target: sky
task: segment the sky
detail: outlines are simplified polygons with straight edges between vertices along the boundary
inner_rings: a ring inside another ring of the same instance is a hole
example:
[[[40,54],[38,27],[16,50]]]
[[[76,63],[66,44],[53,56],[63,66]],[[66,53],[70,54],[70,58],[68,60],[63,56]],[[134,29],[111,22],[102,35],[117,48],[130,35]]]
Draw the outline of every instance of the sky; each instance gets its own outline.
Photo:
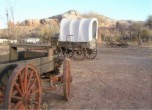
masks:
[[[81,13],[83,14],[84,13],[95,12],[113,19],[118,20],[130,20],[143,21],[147,19],[149,15],[152,15],[152,0],[0,0],[0,28],[5,28],[7,23],[6,16],[6,11],[7,9],[9,13],[10,11],[9,17],[11,14],[10,7],[13,7],[14,13],[14,17],[15,21],[22,21],[26,19],[38,19],[51,17],[51,16],[59,14],[66,12],[70,10],[76,10]]]

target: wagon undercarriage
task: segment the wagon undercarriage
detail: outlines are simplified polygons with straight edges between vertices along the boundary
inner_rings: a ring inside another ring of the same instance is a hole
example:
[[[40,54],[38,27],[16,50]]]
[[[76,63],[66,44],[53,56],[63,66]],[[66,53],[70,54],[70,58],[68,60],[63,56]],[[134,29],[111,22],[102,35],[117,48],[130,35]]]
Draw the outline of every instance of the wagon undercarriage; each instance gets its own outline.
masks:
[[[66,43],[61,43],[60,41],[58,47],[60,51],[59,50],[59,54],[61,52],[69,58],[72,58],[76,60],[81,61],[85,59],[85,58],[88,59],[94,59],[97,55],[97,47],[96,45],[98,44],[94,43],[95,46],[92,48],[90,48],[90,44],[88,43],[70,43],[72,42]]]

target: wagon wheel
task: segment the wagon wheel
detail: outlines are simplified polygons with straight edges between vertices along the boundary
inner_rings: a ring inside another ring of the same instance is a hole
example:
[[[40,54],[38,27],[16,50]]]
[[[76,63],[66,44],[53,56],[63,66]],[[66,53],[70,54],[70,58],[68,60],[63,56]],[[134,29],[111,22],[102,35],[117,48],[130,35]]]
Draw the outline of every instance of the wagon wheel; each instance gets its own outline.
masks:
[[[0,103],[2,103],[4,99],[4,96],[6,84],[12,72],[17,65],[15,64],[11,64],[13,65],[10,65],[6,67],[1,71],[0,76]]]
[[[70,99],[71,95],[71,81],[72,79],[70,71],[70,61],[67,57],[64,61],[63,74],[63,88],[64,96],[67,101]]]
[[[86,58],[89,59],[94,59],[97,55],[97,49],[87,49],[87,53]]]
[[[66,55],[69,59],[70,58],[73,56],[73,48],[68,48],[66,51]]]
[[[38,73],[35,67],[31,65],[27,64],[26,66],[21,66],[23,65],[17,66],[10,77],[6,86],[6,89],[4,98],[8,100],[4,100],[4,109],[40,109],[41,102],[42,98],[42,92],[40,78]]]
[[[77,60],[81,61],[85,59],[86,55],[87,52],[85,47],[81,45],[76,45],[74,48],[74,52],[73,57],[76,61]]]

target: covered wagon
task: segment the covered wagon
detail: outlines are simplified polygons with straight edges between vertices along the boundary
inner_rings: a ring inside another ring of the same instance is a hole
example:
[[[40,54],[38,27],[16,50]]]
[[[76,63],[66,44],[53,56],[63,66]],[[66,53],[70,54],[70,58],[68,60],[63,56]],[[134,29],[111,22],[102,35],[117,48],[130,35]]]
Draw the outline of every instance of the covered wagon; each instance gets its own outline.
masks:
[[[96,57],[97,53],[97,42],[98,34],[97,36],[98,30],[98,22],[96,18],[85,18],[81,19],[71,19],[73,20],[68,19],[64,19],[61,21],[60,28],[60,34],[58,40],[58,46],[62,49],[63,53],[65,53],[68,57],[72,57],[77,60],[82,60],[86,58],[90,59],[94,59]]]

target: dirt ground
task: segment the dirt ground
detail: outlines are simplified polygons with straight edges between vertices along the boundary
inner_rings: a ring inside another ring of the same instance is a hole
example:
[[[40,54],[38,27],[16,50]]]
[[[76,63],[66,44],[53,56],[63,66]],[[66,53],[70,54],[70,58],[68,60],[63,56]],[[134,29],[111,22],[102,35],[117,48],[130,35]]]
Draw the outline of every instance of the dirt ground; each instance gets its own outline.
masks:
[[[73,61],[71,63],[71,68],[73,77],[72,88],[72,99],[68,102],[63,99],[62,87],[59,87],[57,91],[49,93],[45,93],[43,98],[43,102],[42,109],[152,109],[152,49],[148,48],[139,48],[135,47],[123,48],[109,48],[101,47],[97,50],[99,50],[98,55],[95,60]]]
[[[136,47],[122,48],[113,48],[99,47],[97,57],[93,60],[75,61],[71,60],[71,72],[73,76],[72,89],[72,98],[68,102],[64,100],[62,87],[58,87],[57,91],[43,93],[43,100],[42,109],[152,109],[152,48],[140,48]]]

